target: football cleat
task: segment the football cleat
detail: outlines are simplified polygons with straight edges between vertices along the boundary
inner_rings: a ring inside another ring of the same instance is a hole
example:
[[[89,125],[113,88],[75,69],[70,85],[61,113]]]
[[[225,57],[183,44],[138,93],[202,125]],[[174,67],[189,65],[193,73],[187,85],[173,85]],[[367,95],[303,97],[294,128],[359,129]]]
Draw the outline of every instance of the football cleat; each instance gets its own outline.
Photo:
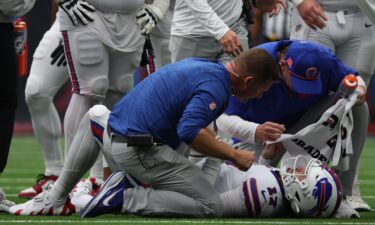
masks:
[[[101,184],[98,184],[97,179],[90,177],[92,178],[86,179],[81,179],[73,189],[70,195],[71,202],[74,206],[75,204],[76,210],[77,212],[81,212],[87,204],[99,190]]]
[[[27,216],[48,215],[63,216],[70,215],[75,212],[75,206],[71,202],[69,197],[64,202],[60,203],[54,202],[50,196],[52,187],[52,185],[49,185],[48,189],[42,192],[36,196],[32,199],[22,204],[15,205],[10,208],[9,211],[10,214]]]
[[[128,188],[135,187],[130,182],[125,175],[125,172],[118,172],[114,173],[108,178],[94,198],[91,199],[91,200],[82,211],[80,214],[82,218],[87,217],[94,217],[102,214],[120,212],[122,208],[123,204],[124,196],[124,191]]]
[[[359,196],[354,196],[355,195],[351,196],[347,196],[346,198],[349,205],[349,206],[357,211],[371,211],[371,207]]]
[[[346,199],[343,199],[334,217],[337,218],[360,218],[360,216],[358,212],[349,206],[349,205]]]
[[[0,212],[9,212],[9,208],[14,205],[15,205],[15,203],[6,199],[6,195],[2,189],[0,187]]]
[[[49,185],[54,183],[57,179],[59,177],[54,175],[48,176],[47,176],[43,174],[39,174],[36,179],[36,184],[29,188],[22,190],[18,195],[18,197],[23,198],[32,198],[34,197],[43,191],[46,190]]]

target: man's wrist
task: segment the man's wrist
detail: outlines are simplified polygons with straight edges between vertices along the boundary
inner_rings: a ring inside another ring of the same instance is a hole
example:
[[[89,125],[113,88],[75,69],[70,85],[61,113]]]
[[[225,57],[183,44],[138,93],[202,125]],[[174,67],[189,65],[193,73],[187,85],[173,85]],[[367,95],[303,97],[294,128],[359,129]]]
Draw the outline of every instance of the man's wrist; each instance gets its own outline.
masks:
[[[297,7],[305,0],[290,0],[295,7]]]

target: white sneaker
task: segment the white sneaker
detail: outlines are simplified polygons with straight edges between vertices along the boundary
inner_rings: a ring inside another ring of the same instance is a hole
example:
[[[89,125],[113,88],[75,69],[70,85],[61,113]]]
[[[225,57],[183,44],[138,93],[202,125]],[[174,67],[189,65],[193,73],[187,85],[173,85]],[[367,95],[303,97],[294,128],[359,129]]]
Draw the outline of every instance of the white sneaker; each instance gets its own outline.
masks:
[[[346,199],[342,199],[341,203],[335,215],[335,218],[360,218],[360,216],[358,212],[349,206],[348,201],[347,203]]]
[[[9,208],[14,205],[15,205],[15,203],[6,199],[6,195],[2,189],[0,187],[0,212],[9,212]]]
[[[352,196],[347,196],[346,199],[350,207],[358,211],[371,211],[371,207],[359,196],[354,196],[354,195]]]
[[[75,206],[78,213],[82,211],[88,202],[92,199],[96,192],[94,189],[96,184],[95,180],[91,179],[85,180],[87,179],[81,179],[73,189],[71,193],[70,194],[71,203]]]
[[[66,201],[61,204],[54,202],[50,196],[52,188],[52,185],[50,185],[47,190],[44,191],[25,203],[12,206],[9,210],[9,213],[16,215],[32,216],[39,215],[49,215],[62,216],[69,215],[75,212],[75,207],[70,202],[70,198],[67,198]]]

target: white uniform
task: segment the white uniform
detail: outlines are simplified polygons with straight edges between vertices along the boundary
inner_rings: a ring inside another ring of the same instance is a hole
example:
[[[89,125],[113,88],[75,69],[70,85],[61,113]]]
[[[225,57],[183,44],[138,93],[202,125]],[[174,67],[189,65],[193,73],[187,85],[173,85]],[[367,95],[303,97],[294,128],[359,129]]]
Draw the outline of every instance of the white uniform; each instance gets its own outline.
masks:
[[[159,21],[155,28],[151,31],[150,36],[152,45],[155,55],[155,59],[156,69],[157,69],[167,64],[171,63],[171,53],[169,49],[170,36],[171,32],[171,27],[175,4],[175,0],[170,0],[170,4],[166,14],[163,20]]]
[[[51,65],[51,60],[50,55],[58,45],[62,36],[59,30],[59,23],[57,19],[48,31],[44,35],[33,55],[33,60],[25,89],[25,98],[31,116],[34,134],[41,147],[44,158],[45,166],[45,175],[59,175],[63,166],[63,161],[61,155],[61,147],[60,143],[61,129],[61,124],[59,116],[53,103],[53,99],[56,93],[69,78],[68,70],[66,66],[61,66]]]
[[[140,30],[136,23],[136,10],[144,4],[143,0],[131,1],[129,12],[118,5],[122,5],[126,6],[128,2],[121,0],[116,0],[110,1],[113,5],[112,10],[105,0],[97,1],[95,4],[102,3],[101,7],[107,6],[105,12],[96,9],[92,14],[95,20],[86,25],[82,25],[74,26],[65,11],[61,10],[58,13],[60,24],[60,30],[62,31],[66,56],[73,89],[73,94],[64,119],[65,143],[65,149],[66,159],[62,174],[55,183],[53,191],[53,195],[58,200],[64,199],[75,184],[76,179],[78,179],[83,175],[81,171],[87,171],[80,168],[87,166],[91,168],[91,165],[78,165],[75,163],[80,157],[87,158],[87,154],[81,154],[78,152],[69,153],[70,146],[82,119],[86,112],[94,105],[102,101],[110,108],[124,94],[131,90],[133,86],[133,75],[140,62],[145,38],[141,35]],[[98,152],[91,150],[90,157],[97,158]],[[121,12],[117,11],[121,8]]]
[[[369,19],[361,11],[357,4],[357,1],[345,0],[318,0],[328,18],[326,25],[323,29],[316,31],[310,28],[305,24],[295,8],[292,10],[291,23],[291,30],[290,39],[304,39],[324,45],[330,48],[343,63],[353,68],[359,72],[364,81],[368,84],[373,73],[375,65],[375,31],[374,26]],[[350,160],[350,169],[346,173],[338,174],[343,185],[343,190],[345,195],[352,195],[352,188],[355,176],[358,172],[359,166],[359,158],[363,149],[366,137],[369,118],[369,112],[366,104],[353,108],[353,116],[355,127],[352,133],[353,149],[354,153]]]
[[[217,192],[222,194],[219,196],[223,199],[226,217],[275,217],[280,216],[282,211],[285,209],[284,198],[284,190],[282,184],[281,178],[277,172],[268,167],[254,164],[248,171],[244,172],[233,166],[232,165],[222,164],[219,176],[215,182],[214,187]]]
[[[248,34],[245,23],[241,17],[243,2],[239,0],[228,1],[220,0],[190,1],[184,0],[176,0],[176,3],[174,15],[172,23],[170,47],[172,55],[172,63],[188,57],[198,57],[214,59],[220,58],[223,62],[228,60],[232,57],[226,54],[223,54],[223,50],[218,41],[223,37],[226,32],[232,29],[238,36],[244,49],[248,49],[248,41],[247,34]]]

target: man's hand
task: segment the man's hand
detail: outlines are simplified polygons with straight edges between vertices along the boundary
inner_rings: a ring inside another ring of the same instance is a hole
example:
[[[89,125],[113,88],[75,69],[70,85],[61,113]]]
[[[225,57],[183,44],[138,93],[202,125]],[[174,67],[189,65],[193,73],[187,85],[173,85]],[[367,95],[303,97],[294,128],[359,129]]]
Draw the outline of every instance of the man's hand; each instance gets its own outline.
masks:
[[[250,168],[254,161],[256,157],[256,156],[255,152],[246,150],[236,150],[235,153],[235,158],[232,160],[235,165],[241,170],[243,171],[247,171]]]
[[[364,103],[366,99],[366,90],[363,86],[359,86],[356,88],[356,92],[358,93],[357,99],[355,105],[359,105]]]
[[[316,0],[304,0],[297,8],[299,12],[300,15],[305,22],[308,26],[315,30],[318,28],[322,29],[325,27],[325,23],[328,19],[323,10],[319,4]]]
[[[140,27],[142,35],[143,34],[149,34],[159,21],[163,19],[164,15],[160,9],[153,5],[146,4],[146,5],[138,10],[136,14],[136,22],[139,27]]]
[[[51,65],[54,65],[56,62],[56,66],[62,66],[60,65],[66,66],[67,63],[66,58],[64,52],[64,48],[62,40],[62,38],[61,38],[58,45],[51,54],[50,56],[51,58]]]
[[[242,46],[238,37],[236,33],[229,29],[219,41],[225,53],[226,53],[234,57],[239,55],[243,50]]]
[[[273,7],[267,11],[267,12],[269,16],[269,17],[276,16],[277,16],[282,8],[284,9],[288,8],[287,7],[285,0],[276,0],[276,1]]]
[[[285,150],[281,142],[276,143],[270,144],[265,147],[262,152],[262,156],[263,158],[269,160],[273,160],[278,154],[279,156],[279,152]]]
[[[63,1],[59,1],[59,6],[67,13],[73,24],[73,25],[77,26],[78,24],[78,20],[83,24],[85,25],[89,23],[94,21],[94,17],[91,13],[95,11],[95,9],[93,6],[86,2],[81,0],[61,0]]]
[[[265,122],[265,123],[258,125],[256,129],[255,136],[255,140],[266,142],[264,141],[274,141],[278,139],[285,130],[285,126],[284,125],[271,122]]]

